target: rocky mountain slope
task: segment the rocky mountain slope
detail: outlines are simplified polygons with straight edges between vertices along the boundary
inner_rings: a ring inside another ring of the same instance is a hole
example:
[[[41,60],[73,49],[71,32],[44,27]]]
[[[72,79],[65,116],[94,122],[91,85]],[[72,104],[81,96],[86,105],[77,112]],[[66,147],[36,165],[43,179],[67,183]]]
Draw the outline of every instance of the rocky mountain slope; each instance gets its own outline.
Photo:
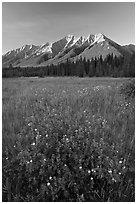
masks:
[[[32,66],[36,67],[40,66],[44,66],[52,64],[56,64],[64,62],[65,63],[68,59],[72,61],[75,61],[82,57],[86,59],[86,60],[91,59],[96,57],[97,59],[101,54],[104,60],[108,54],[113,54],[113,56],[125,56],[129,58],[130,58],[135,51],[135,46],[131,44],[129,45],[122,46],[111,40],[101,33],[98,34],[94,34],[96,35],[91,34],[86,38],[82,36],[78,38],[77,38],[73,35],[69,35],[57,41],[52,43],[48,43],[41,45],[38,46],[34,45],[26,45],[14,50],[12,50],[8,52],[2,56],[2,67],[8,67],[12,65],[14,67],[28,67]]]

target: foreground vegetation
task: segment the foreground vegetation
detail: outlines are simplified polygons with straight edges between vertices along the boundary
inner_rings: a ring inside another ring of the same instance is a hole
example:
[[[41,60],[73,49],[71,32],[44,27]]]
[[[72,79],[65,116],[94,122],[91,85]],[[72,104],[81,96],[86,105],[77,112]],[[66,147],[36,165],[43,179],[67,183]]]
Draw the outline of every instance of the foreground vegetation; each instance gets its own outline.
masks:
[[[134,178],[135,174],[134,169],[135,146],[134,142],[135,132],[134,115],[135,109],[134,96],[135,92],[134,79],[90,78],[51,78],[31,78],[3,79],[3,122],[2,126],[3,132],[3,164],[2,168],[3,184],[3,201],[72,201],[111,201],[135,201],[134,188]]]

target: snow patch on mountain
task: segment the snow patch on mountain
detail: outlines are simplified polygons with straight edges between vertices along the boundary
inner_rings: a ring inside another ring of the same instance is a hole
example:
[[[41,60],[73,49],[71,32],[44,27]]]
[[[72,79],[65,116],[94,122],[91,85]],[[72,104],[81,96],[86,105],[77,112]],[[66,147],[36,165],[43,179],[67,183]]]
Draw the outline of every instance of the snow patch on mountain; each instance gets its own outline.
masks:
[[[52,42],[51,44],[47,43],[42,45],[36,50],[35,49],[34,55],[36,52],[36,55],[39,55],[46,52],[51,53],[52,53]]]
[[[68,45],[72,45],[71,40],[73,43],[73,41],[75,37],[72,35],[68,35],[66,38],[67,42],[64,48],[64,49],[68,47],[70,46]]]
[[[74,39],[76,40],[74,41],[73,45],[76,45],[81,46],[85,41],[85,37],[82,36]]]
[[[94,42],[95,38],[95,35],[91,34],[89,36],[88,34],[87,40],[86,38],[85,42],[90,43],[90,44]]]
[[[21,47],[20,50],[21,51],[25,49],[26,45],[25,45]]]
[[[100,34],[95,34],[95,38],[94,43],[96,42],[99,43],[105,41],[104,36],[102,33],[98,33]]]
[[[70,34],[65,37],[68,42],[75,36]]]

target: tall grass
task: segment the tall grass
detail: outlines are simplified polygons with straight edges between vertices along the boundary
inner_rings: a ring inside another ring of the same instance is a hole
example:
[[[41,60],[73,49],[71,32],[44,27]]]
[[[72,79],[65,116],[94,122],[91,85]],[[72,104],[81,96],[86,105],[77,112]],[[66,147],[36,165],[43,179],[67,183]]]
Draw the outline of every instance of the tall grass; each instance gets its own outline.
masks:
[[[16,81],[7,81],[8,83],[3,82],[3,179],[3,201],[86,201],[105,201],[135,201],[134,188],[134,161],[135,147],[134,140],[135,120],[134,116],[135,108],[134,97],[125,97],[126,92],[121,92],[121,84],[126,83],[126,80],[102,79],[94,79],[60,78],[60,82],[58,78],[48,78],[44,79],[23,79]],[[15,86],[20,83],[19,87]]]

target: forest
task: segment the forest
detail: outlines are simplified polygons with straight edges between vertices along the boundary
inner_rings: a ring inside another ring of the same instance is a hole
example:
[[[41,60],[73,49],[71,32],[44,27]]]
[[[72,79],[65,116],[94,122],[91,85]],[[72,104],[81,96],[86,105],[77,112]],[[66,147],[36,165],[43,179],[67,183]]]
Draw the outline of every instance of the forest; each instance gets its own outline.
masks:
[[[37,77],[54,76],[65,76],[92,77],[135,77],[135,52],[130,59],[127,57],[121,57],[113,56],[113,54],[109,54],[104,60],[102,56],[99,57],[101,58],[93,58],[90,60],[83,59],[81,58],[75,62],[71,62],[71,61],[67,59],[66,63],[61,63],[57,65],[52,65],[37,67],[13,67],[11,63],[9,67],[10,68],[3,68],[2,71],[2,76],[3,78],[8,77],[32,77],[39,76]]]

